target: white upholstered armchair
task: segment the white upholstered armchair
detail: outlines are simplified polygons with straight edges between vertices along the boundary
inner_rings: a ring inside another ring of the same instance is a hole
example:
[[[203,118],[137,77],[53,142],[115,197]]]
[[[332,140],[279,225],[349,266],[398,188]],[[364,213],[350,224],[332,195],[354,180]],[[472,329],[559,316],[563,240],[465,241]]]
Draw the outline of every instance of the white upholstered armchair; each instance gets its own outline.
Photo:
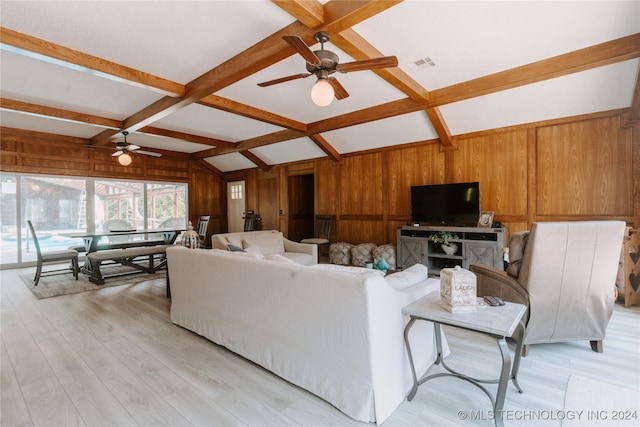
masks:
[[[625,224],[621,221],[582,221],[578,222],[559,222],[533,223],[530,232],[515,233],[510,240],[509,251],[511,263],[505,272],[483,265],[472,265],[469,269],[477,275],[478,296],[490,295],[498,296],[507,301],[528,305],[527,324],[524,342],[525,346],[532,344],[584,340],[590,341],[592,350],[602,352],[602,344],[613,309],[615,283]]]

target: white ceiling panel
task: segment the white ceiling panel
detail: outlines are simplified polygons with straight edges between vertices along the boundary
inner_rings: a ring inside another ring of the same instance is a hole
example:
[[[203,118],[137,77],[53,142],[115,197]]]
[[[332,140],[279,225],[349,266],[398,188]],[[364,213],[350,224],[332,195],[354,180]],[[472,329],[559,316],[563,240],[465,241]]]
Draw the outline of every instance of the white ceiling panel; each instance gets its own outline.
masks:
[[[0,125],[4,127],[20,129],[54,134],[73,137],[89,139],[104,129],[95,126],[75,122],[71,122],[31,115],[15,113],[14,111],[0,110]]]
[[[164,96],[139,87],[99,77],[93,74],[75,70],[25,56],[2,49],[0,65],[0,93],[2,97],[32,103],[100,116],[121,121]]]
[[[558,117],[567,117],[629,107],[638,69],[638,60],[636,59],[546,81],[442,106],[440,110],[453,135],[551,119]],[[617,76],[612,80],[611,75]]]
[[[307,138],[301,138],[270,145],[250,150],[269,165],[292,162],[327,156],[314,142]]]
[[[205,136],[225,140],[231,142],[236,142],[257,136],[272,133],[283,129],[281,127],[249,118],[219,110],[214,109],[197,104],[192,104],[162,119],[155,122],[154,126],[157,126],[176,131],[187,133],[195,133],[201,136]]]
[[[401,67],[428,90],[432,90],[469,80],[636,33],[640,30],[640,2],[634,1],[405,1],[357,25],[353,28],[385,54],[396,54]],[[436,59],[437,67],[414,72],[409,65],[425,56]],[[388,25],[399,22],[403,25]]]
[[[205,159],[207,162],[218,169],[222,172],[227,172],[252,168],[256,167],[256,165],[241,154],[239,153],[231,153]]]
[[[211,146],[189,142],[179,139],[155,135],[140,133],[132,133],[127,136],[127,142],[147,148],[153,148],[181,152],[192,153],[212,148]],[[119,137],[115,140],[122,141],[124,137]]]
[[[416,112],[347,128],[331,131],[323,134],[326,140],[341,153],[345,153],[394,145],[401,143],[415,142],[439,138],[425,112]]]
[[[292,17],[281,9],[265,1],[217,1],[1,1],[0,20],[3,26],[145,72],[185,84],[293,21]]]

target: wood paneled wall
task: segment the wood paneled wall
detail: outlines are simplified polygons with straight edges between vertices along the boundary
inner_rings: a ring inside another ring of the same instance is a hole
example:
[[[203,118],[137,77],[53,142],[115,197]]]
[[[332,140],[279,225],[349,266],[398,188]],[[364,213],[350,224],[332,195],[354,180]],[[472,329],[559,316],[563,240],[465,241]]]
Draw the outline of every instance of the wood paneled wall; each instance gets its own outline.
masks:
[[[293,175],[314,174],[314,193],[315,214],[336,214],[332,237],[332,241],[391,243],[396,241],[395,229],[410,219],[410,186],[479,180],[481,195],[481,210],[495,211],[495,219],[504,223],[511,232],[529,229],[533,221],[609,219],[621,219],[636,227],[640,227],[640,130],[638,125],[627,127],[625,110],[520,126],[467,135],[457,138],[455,149],[443,150],[437,140],[344,155],[338,163],[326,158],[277,166],[266,172],[258,169],[232,172],[221,176],[184,155],[169,153],[159,159],[137,155],[133,167],[123,168],[113,161],[108,151],[84,148],[76,141],[12,130],[2,131],[2,170],[35,173],[160,180],[188,182],[190,187],[189,204],[191,215],[213,214],[212,232],[226,232],[226,181],[246,180],[247,207],[266,217],[270,228],[278,228],[288,235],[288,178]]]
[[[640,226],[640,183],[638,160],[640,156],[639,132],[632,127],[625,127],[625,112],[617,111],[608,113],[515,127],[467,135],[458,139],[456,149],[444,151],[436,140],[344,156],[339,163],[324,159],[278,167],[283,181],[289,175],[312,171],[315,176],[315,196],[316,214],[334,214],[337,218],[332,235],[332,241],[388,243],[396,243],[396,228],[407,223],[410,218],[410,186],[479,180],[481,192],[481,210],[495,211],[495,220],[503,222],[511,232],[529,229],[532,222],[541,221],[620,219],[636,227]],[[280,210],[287,211],[286,180],[280,184]],[[281,215],[280,230],[287,231],[286,215]],[[258,172],[246,171],[249,176]]]

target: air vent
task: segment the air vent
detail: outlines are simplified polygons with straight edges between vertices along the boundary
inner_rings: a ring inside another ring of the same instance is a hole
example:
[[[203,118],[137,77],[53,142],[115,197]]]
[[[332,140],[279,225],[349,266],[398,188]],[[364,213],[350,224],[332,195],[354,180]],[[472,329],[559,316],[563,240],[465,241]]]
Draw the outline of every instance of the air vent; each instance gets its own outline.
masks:
[[[438,64],[437,63],[433,57],[425,57],[420,59],[419,59],[411,63],[410,64],[410,68],[415,71],[418,71],[434,67]]]

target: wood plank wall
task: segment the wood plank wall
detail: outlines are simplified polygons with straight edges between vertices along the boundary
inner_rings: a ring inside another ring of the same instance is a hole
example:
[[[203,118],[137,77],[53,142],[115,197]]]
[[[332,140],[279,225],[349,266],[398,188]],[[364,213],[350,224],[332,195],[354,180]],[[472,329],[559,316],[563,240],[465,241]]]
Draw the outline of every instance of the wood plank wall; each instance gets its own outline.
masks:
[[[287,233],[287,176],[312,172],[315,176],[315,198],[316,214],[333,214],[337,217],[332,234],[332,241],[387,243],[396,243],[396,228],[407,223],[410,217],[410,186],[416,185],[479,181],[481,192],[481,210],[495,211],[495,220],[503,222],[511,232],[529,229],[532,222],[541,221],[620,219],[635,227],[640,227],[640,131],[637,126],[627,126],[626,110],[518,126],[460,136],[455,150],[442,150],[438,141],[428,141],[344,156],[339,162],[323,159],[273,167],[271,175],[277,170],[281,180],[278,195],[259,195],[280,200],[280,230]],[[234,172],[235,179],[258,180],[265,172],[257,170]]]
[[[511,232],[528,229],[533,221],[621,219],[636,227],[640,227],[640,128],[627,125],[627,110],[518,126],[458,137],[456,150],[442,150],[438,141],[428,141],[346,155],[337,163],[327,158],[276,166],[267,171],[252,169],[219,175],[184,155],[168,152],[160,159],[137,155],[133,167],[120,167],[105,150],[83,148],[78,141],[3,128],[1,166],[3,171],[189,182],[189,208],[193,219],[202,214],[213,215],[210,233],[226,231],[226,181],[246,180],[247,209],[253,209],[264,218],[260,228],[277,228],[288,234],[288,187],[289,175],[315,174],[315,213],[337,215],[331,237],[333,241],[388,243],[396,243],[395,230],[410,219],[410,186],[417,185],[472,181],[480,181],[481,210],[495,211],[495,220],[503,222]]]

